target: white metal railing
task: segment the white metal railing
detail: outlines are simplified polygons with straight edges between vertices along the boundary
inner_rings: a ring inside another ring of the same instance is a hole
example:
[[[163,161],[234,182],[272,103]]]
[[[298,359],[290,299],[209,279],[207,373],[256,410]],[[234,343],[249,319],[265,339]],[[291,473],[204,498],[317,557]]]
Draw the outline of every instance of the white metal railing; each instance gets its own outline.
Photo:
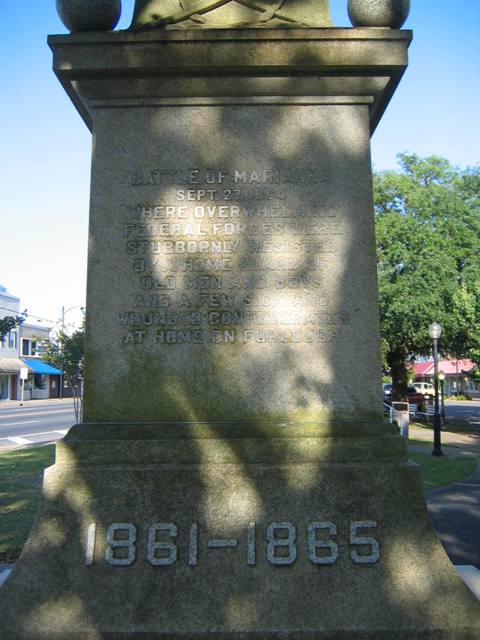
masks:
[[[389,405],[383,402],[384,406],[384,414],[388,413],[390,425],[396,422],[400,430],[400,434],[404,437],[408,438],[409,422],[409,416],[408,412],[400,411]]]
[[[384,414],[388,413],[389,417],[389,422],[393,424],[394,418],[394,413],[398,412],[390,405],[384,402],[383,404],[384,408]]]

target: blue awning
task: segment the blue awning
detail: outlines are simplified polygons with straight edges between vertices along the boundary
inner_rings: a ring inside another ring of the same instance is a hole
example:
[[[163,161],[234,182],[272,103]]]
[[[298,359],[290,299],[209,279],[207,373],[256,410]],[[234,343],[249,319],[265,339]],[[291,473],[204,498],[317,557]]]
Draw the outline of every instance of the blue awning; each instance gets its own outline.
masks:
[[[58,369],[40,359],[32,358],[22,358],[23,361],[27,366],[30,369],[36,374],[43,375],[61,375],[62,372]]]

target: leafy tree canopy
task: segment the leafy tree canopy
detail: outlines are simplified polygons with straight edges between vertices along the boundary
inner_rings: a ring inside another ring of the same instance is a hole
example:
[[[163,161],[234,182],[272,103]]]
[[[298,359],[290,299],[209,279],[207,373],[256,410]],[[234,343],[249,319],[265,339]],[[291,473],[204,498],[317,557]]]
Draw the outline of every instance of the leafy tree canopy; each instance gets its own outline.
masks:
[[[27,316],[27,309],[18,316],[6,316],[0,319],[0,341],[11,331],[18,326],[24,322]]]
[[[79,378],[82,374],[83,366],[85,333],[84,328],[77,330],[70,335],[62,328],[56,332],[55,336],[44,344],[44,351],[41,358],[46,362],[62,370],[69,385],[72,387],[76,386]]]
[[[447,160],[433,156],[423,159],[414,154],[401,154],[399,159],[401,170],[377,173],[374,180],[382,343],[385,364],[392,374],[394,398],[405,397],[407,376],[406,362],[414,357],[431,353],[431,340],[428,334],[428,325],[435,320],[442,325],[441,351],[457,357],[469,357],[480,364],[480,168],[463,170],[453,167]]]
[[[82,418],[82,402],[81,383],[83,371],[85,332],[84,326],[70,335],[65,330],[64,326],[55,332],[55,336],[44,343],[44,351],[41,358],[46,362],[56,367],[62,371],[67,382],[73,391],[74,407],[77,422],[81,422]]]

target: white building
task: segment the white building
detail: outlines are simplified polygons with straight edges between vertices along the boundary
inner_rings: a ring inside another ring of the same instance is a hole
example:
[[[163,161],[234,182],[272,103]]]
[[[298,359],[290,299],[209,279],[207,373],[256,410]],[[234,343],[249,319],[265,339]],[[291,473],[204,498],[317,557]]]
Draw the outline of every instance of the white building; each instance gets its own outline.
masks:
[[[59,397],[59,386],[62,372],[41,360],[42,348],[42,343],[49,338],[51,327],[41,326],[24,322],[10,331],[0,342],[0,400],[19,400],[22,396],[20,373],[22,369],[28,371],[28,378],[24,381],[23,400],[55,398]],[[0,318],[8,316],[16,317],[20,316],[20,299],[7,291],[5,287],[0,285]]]
[[[0,400],[13,399],[17,399],[20,382],[20,369],[26,365],[19,358],[19,347],[20,343],[18,326],[3,337],[0,343]],[[20,315],[20,299],[14,295],[10,294],[4,286],[0,285],[0,319],[9,316],[16,317]]]
[[[41,356],[44,349],[42,344],[49,339],[51,327],[42,326],[31,324],[24,322],[19,328],[19,354],[22,361],[29,370],[28,378],[25,382],[24,387],[24,400],[35,399],[47,399],[51,397],[58,397],[60,377],[60,371],[43,361]]]

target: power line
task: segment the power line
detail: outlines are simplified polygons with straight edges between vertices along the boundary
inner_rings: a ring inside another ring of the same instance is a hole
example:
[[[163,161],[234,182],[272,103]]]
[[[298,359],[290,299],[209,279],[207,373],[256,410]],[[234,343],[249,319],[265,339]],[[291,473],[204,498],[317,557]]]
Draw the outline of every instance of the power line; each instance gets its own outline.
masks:
[[[26,309],[24,313],[20,313],[16,311],[13,309],[0,306],[0,309],[6,310],[14,314],[18,317],[25,315],[29,315],[25,313],[27,310]]]
[[[46,322],[53,323],[57,322],[55,320],[43,318],[35,314],[31,313],[27,313],[27,317],[32,318],[34,318],[40,321],[44,321]]]
[[[43,321],[53,323],[57,322],[55,320],[43,318],[40,316],[32,313],[28,313],[27,309],[22,313],[20,313],[10,308],[5,308],[7,307],[0,306],[0,309],[8,311],[17,317],[21,317],[32,318],[36,319],[39,321]]]

